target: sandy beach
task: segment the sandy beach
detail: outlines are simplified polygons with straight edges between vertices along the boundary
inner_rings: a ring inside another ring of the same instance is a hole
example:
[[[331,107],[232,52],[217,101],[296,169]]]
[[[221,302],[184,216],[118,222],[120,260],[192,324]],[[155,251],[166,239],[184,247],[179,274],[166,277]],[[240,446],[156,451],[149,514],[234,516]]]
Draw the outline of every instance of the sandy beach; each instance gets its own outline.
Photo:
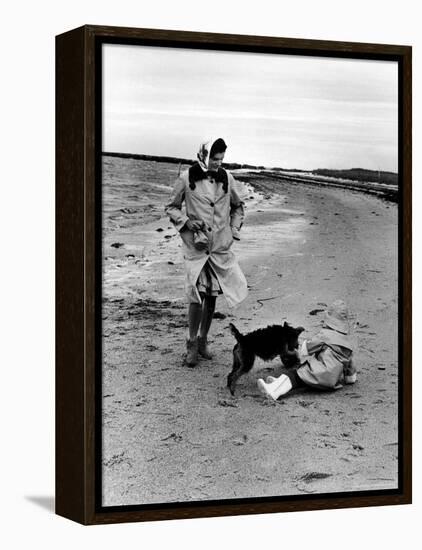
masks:
[[[261,180],[254,184],[253,177],[245,178],[246,214],[241,241],[233,246],[249,284],[249,297],[236,309],[230,309],[222,296],[217,302],[217,317],[214,321],[209,337],[214,360],[202,360],[194,370],[183,364],[187,327],[187,317],[180,238],[163,213],[178,166],[144,162],[141,181],[139,161],[104,158],[103,275],[103,506],[384,489],[397,488],[398,392],[397,354],[398,220],[397,204],[358,191]],[[234,339],[227,327],[231,321],[243,332],[284,321],[307,328],[302,337],[308,338],[319,329],[325,306],[338,297],[347,301],[353,316],[358,382],[335,392],[296,390],[273,404],[259,394],[255,379],[281,371],[280,361],[257,361],[252,372],[240,379],[235,397],[230,396],[225,380],[231,368]],[[118,180],[124,164],[125,181]]]

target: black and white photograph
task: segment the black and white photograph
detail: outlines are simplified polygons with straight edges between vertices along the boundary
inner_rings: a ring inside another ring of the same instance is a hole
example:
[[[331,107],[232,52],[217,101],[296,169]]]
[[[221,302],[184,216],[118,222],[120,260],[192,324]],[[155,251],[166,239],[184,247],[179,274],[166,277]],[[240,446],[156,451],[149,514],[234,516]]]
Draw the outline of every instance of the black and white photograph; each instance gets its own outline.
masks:
[[[274,54],[102,43],[101,252],[101,503],[103,507],[354,493],[399,488],[399,210],[399,74],[397,61],[314,55]]]

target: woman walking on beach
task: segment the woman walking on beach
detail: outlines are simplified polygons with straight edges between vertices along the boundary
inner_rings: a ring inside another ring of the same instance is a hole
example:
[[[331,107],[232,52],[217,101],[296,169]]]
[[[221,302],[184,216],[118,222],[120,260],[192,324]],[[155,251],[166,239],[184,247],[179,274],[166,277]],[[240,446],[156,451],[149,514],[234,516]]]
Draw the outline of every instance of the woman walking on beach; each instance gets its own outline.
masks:
[[[185,287],[189,305],[188,310],[189,336],[187,343],[186,363],[192,367],[198,362],[198,354],[207,359],[213,358],[208,348],[207,337],[212,322],[217,296],[222,293],[231,307],[236,306],[247,297],[247,283],[231,248],[234,239],[239,240],[239,233],[244,217],[243,203],[236,189],[234,177],[221,166],[227,147],[223,139],[219,138],[202,144],[199,149],[196,162],[178,177],[170,202],[165,207],[166,212],[182,238],[185,263]],[[181,212],[184,201],[186,212]]]

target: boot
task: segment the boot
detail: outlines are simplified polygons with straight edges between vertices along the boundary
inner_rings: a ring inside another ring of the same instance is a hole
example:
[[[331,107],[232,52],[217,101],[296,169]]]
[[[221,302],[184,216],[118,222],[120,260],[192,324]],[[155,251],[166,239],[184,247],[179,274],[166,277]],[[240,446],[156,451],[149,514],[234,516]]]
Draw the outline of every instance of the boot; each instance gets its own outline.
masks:
[[[198,361],[198,339],[196,338],[193,340],[187,340],[186,343],[187,352],[185,361],[188,367],[192,367],[196,365]]]
[[[357,371],[355,367],[352,359],[351,359],[345,363],[343,370],[344,376],[344,382],[347,384],[354,384],[357,380]]]
[[[208,346],[207,337],[198,337],[198,351],[199,355],[200,355],[206,359],[212,359],[213,355],[210,352]]]
[[[257,384],[259,389],[263,395],[270,398],[275,401],[281,396],[289,392],[292,388],[292,384],[289,377],[283,374],[281,376],[268,384],[262,379],[258,379]]]

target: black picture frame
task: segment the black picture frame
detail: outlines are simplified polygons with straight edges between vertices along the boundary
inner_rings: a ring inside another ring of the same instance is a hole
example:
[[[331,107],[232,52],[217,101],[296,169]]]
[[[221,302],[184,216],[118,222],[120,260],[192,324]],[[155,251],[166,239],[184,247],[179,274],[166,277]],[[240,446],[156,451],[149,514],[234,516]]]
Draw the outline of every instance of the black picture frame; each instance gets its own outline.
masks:
[[[410,46],[372,44],[146,29],[110,27],[87,25],[56,36],[56,479],[56,513],[83,524],[95,524],[326,509],[403,504],[411,503],[412,486],[411,349],[412,308],[411,303],[411,189],[412,51]],[[400,276],[399,299],[399,486],[397,490],[367,491],[350,494],[303,495],[297,496],[108,507],[104,508],[100,505],[101,483],[101,376],[99,346],[101,323],[100,309],[101,305],[101,261],[98,238],[101,233],[100,195],[101,127],[101,46],[106,43],[236,51],[398,61],[399,73],[399,255]]]

